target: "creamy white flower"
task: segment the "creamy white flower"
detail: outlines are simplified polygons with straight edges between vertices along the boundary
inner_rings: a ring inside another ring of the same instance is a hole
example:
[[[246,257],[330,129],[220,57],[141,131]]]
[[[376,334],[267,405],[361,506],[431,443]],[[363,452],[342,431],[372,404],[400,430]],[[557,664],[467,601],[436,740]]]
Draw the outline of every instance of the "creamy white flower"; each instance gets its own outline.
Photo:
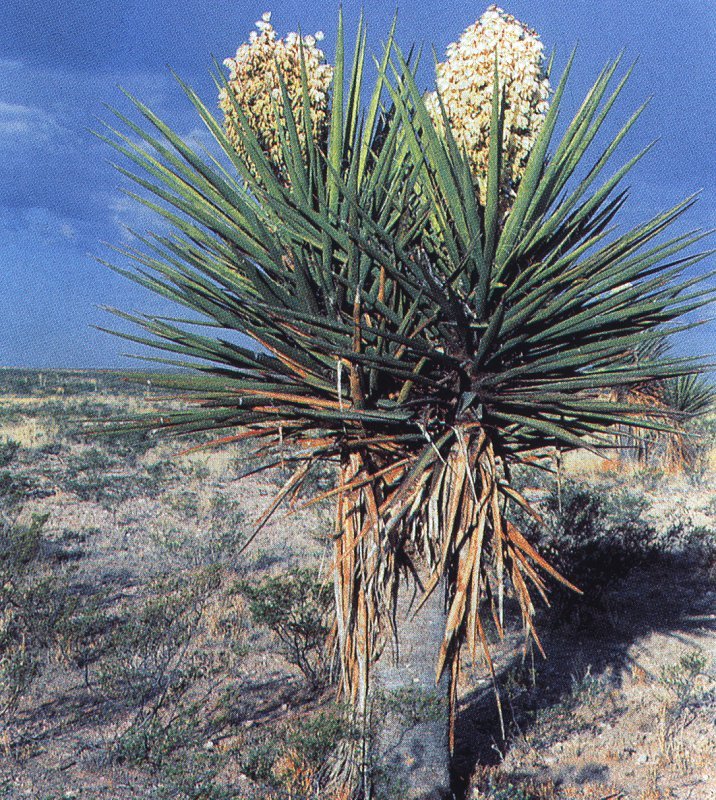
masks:
[[[502,210],[506,211],[515,192],[528,157],[547,111],[550,89],[544,66],[543,46],[536,33],[496,6],[491,6],[476,23],[466,29],[458,41],[447,47],[447,60],[437,65],[436,86],[445,108],[449,123],[458,143],[466,149],[482,202],[485,198],[494,76],[496,61],[500,80],[499,91],[504,93],[504,133],[503,137]],[[427,99],[429,109],[437,128],[443,125],[437,94],[433,93]]]
[[[225,59],[224,64],[229,69],[228,90],[219,92],[219,105],[224,114],[224,123],[228,139],[240,155],[244,156],[249,169],[254,170],[252,163],[244,147],[237,107],[244,113],[253,132],[280,179],[288,183],[283,156],[280,127],[283,123],[284,112],[279,76],[283,77],[302,149],[306,148],[301,63],[301,47],[307,75],[310,102],[311,128],[314,138],[322,141],[327,133],[329,101],[328,91],[333,75],[333,68],[325,62],[324,53],[316,47],[317,37],[307,36],[302,38],[295,32],[287,34],[283,39],[279,38],[270,22],[270,12],[265,12],[249,36],[249,43],[239,47],[234,58]],[[277,128],[276,108],[280,114]]]

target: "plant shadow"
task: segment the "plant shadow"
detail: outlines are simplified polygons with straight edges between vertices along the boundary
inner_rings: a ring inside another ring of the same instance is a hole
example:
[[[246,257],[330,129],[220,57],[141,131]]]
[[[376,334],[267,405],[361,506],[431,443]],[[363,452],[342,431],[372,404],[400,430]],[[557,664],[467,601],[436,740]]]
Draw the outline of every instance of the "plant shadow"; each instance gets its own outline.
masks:
[[[624,676],[634,669],[644,670],[635,657],[635,645],[652,634],[659,634],[688,643],[692,636],[716,631],[716,594],[714,590],[713,569],[699,561],[698,554],[683,552],[654,555],[624,576],[595,592],[569,596],[558,589],[552,608],[540,611],[537,629],[547,657],[543,659],[533,646],[526,657],[516,635],[495,647],[496,680],[502,699],[502,721],[491,682],[484,680],[462,699],[456,724],[453,762],[454,796],[459,800],[465,799],[471,777],[479,767],[498,765],[519,737],[529,735],[541,713],[562,704],[568,708],[576,687],[585,677],[617,689],[621,686]],[[531,685],[505,691],[513,675],[528,672]],[[617,560],[621,553],[611,553]]]

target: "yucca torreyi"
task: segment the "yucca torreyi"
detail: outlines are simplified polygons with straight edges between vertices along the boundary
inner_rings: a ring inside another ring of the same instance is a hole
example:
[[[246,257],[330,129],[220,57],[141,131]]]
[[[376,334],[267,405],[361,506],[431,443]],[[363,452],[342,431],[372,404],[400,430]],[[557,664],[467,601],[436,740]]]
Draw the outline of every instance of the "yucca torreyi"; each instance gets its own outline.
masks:
[[[190,320],[116,313],[146,331],[126,338],[170,352],[167,363],[194,371],[161,377],[156,383],[185,393],[187,406],[127,423],[181,434],[213,430],[217,442],[253,439],[296,467],[256,531],[281,501],[296,498],[313,467],[330,458],[338,464],[338,486],[321,497],[334,497],[337,505],[334,564],[337,636],[344,693],[365,712],[373,658],[396,633],[396,604],[401,577],[416,579],[423,597],[445,596],[443,640],[435,654],[435,673],[454,677],[464,645],[475,655],[481,645],[492,671],[483,615],[487,612],[502,629],[505,586],[511,584],[526,629],[535,639],[533,593],[547,597],[546,575],[565,582],[510,521],[510,506],[530,507],[510,483],[510,465],[537,462],[542,448],[598,447],[619,423],[664,428],[651,408],[608,398],[612,389],[689,374],[699,368],[695,359],[665,357],[640,363],[623,357],[635,347],[687,326],[680,318],[707,300],[700,278],[685,278],[683,272],[704,256],[684,254],[703,234],[660,237],[694,202],[691,198],[625,233],[615,233],[610,223],[627,199],[622,180],[646,151],[637,154],[604,180],[604,168],[639,116],[639,108],[585,171],[580,167],[629,75],[614,83],[620,59],[606,65],[558,142],[552,143],[572,57],[555,90],[506,216],[501,211],[503,109],[500,91],[493,91],[484,205],[467,155],[451,134],[448,110],[436,128],[413,68],[390,35],[377,65],[377,77],[364,106],[367,35],[361,22],[352,59],[346,57],[343,22],[339,17],[326,145],[312,137],[310,92],[304,61],[300,120],[285,80],[273,97],[281,151],[281,176],[223,77],[217,82],[230,102],[238,152],[219,121],[189,86],[181,85],[222,152],[221,159],[199,154],[137,99],[142,125],[117,112],[122,127],[107,138],[133,165],[117,167],[145,190],[135,197],[172,225],[174,235],[140,235],[138,249],[124,251],[139,267],[119,272],[201,316],[203,332]],[[257,346],[239,346],[220,331],[244,332]]]
[[[638,422],[633,420],[618,426],[615,432],[615,442],[620,461],[644,467],[661,469],[669,473],[678,473],[695,466],[701,447],[700,437],[695,433],[695,423],[713,411],[716,400],[716,386],[702,374],[693,373],[665,378],[647,379],[609,392],[612,400],[651,408],[650,418],[663,422],[662,428],[640,428]],[[667,357],[671,349],[669,341],[665,338],[641,343],[623,357],[627,361],[640,364],[659,361]]]

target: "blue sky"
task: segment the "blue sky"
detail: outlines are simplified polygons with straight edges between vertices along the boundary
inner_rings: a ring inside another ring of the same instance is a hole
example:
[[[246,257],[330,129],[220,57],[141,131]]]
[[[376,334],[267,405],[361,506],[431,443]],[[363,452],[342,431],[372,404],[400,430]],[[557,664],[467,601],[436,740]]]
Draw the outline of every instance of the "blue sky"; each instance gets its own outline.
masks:
[[[201,124],[169,74],[170,65],[211,104],[215,90],[209,74],[212,54],[220,60],[234,53],[263,11],[271,10],[277,30],[326,31],[324,47],[330,59],[338,4],[279,0],[241,3],[209,0],[166,3],[155,0],[62,0],[4,0],[0,16],[0,366],[73,367],[133,366],[121,353],[137,349],[90,327],[113,323],[98,305],[145,310],[157,309],[157,300],[96,262],[111,255],[103,242],[121,245],[126,239],[125,225],[142,230],[153,228],[153,219],[124,198],[122,177],[110,167],[111,150],[88,132],[109,117],[105,104],[127,109],[120,85],[142,99],[185,136],[202,142]],[[632,197],[622,223],[632,224],[700,189],[702,197],[680,229],[716,226],[716,94],[712,64],[716,45],[716,0],[541,0],[504,0],[502,7],[539,31],[548,50],[556,46],[560,66],[576,41],[580,43],[577,61],[566,97],[566,107],[573,111],[603,63],[624,47],[628,61],[638,56],[640,61],[615,117],[615,124],[651,94],[655,98],[622,153],[625,157],[658,136],[659,144],[631,176]],[[399,41],[405,45],[417,40],[434,47],[442,59],[446,45],[485,10],[487,3],[422,0],[404,0],[399,6]],[[716,323],[709,324],[679,339],[679,351],[705,354],[715,351]],[[391,21],[394,5],[367,0],[363,4],[377,48]],[[349,25],[357,19],[361,3],[344,0]],[[427,66],[421,78],[427,87],[431,78]]]

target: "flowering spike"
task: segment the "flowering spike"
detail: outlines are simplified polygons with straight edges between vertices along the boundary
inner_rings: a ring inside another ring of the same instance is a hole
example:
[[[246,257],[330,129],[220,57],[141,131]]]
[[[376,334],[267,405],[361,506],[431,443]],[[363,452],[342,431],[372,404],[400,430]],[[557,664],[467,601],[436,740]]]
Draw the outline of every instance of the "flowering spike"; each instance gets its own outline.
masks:
[[[504,92],[503,168],[501,178],[503,212],[514,195],[532,147],[542,125],[548,107],[549,85],[544,62],[543,44],[536,33],[493,4],[480,19],[464,31],[458,41],[447,46],[447,60],[437,65],[436,84],[446,110],[450,125],[457,141],[467,152],[483,206],[486,200],[491,112],[495,65],[497,60],[500,83],[500,93]],[[443,123],[436,92],[428,96],[428,106],[435,125],[441,127]]]
[[[333,68],[325,62],[324,54],[316,45],[319,36],[300,37],[296,32],[279,39],[270,21],[271,13],[265,12],[249,36],[249,43],[239,47],[234,58],[225,59],[224,64],[229,70],[228,86],[219,93],[219,105],[224,114],[224,125],[230,142],[240,155],[247,156],[242,139],[236,106],[245,114],[262,148],[274,167],[279,178],[288,183],[281,145],[281,134],[276,125],[275,100],[281,97],[279,73],[285,84],[302,150],[306,151],[301,61],[302,48],[308,84],[313,137],[320,141],[327,134],[329,100],[328,93],[333,74]],[[283,104],[278,103],[279,114],[283,118]]]

